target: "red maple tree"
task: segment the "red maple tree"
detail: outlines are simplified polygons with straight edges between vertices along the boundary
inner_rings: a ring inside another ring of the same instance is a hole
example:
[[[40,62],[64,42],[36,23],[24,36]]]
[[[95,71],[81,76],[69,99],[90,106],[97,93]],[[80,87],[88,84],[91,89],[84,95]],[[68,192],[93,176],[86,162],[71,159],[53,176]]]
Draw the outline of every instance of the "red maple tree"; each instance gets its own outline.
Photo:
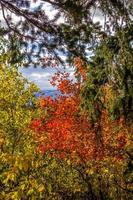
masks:
[[[57,156],[63,158],[68,156],[77,162],[84,161],[91,159],[102,159],[106,156],[111,156],[122,157],[122,150],[127,143],[127,139],[125,133],[126,127],[124,126],[124,122],[123,118],[115,121],[111,121],[107,111],[103,110],[100,120],[93,126],[90,122],[88,116],[86,112],[80,112],[80,101],[81,103],[80,94],[80,90],[82,86],[81,82],[75,82],[70,79],[69,73],[63,73],[58,71],[52,79],[50,83],[54,86],[57,86],[58,90],[63,94],[59,95],[56,99],[52,99],[52,97],[41,97],[39,100],[39,104],[42,110],[46,110],[46,115],[41,117],[31,122],[31,127],[36,133],[35,138],[38,142],[38,149],[43,153],[49,152],[53,156]],[[82,69],[82,63],[79,59],[76,61],[76,65],[82,77],[82,81],[85,79],[85,69]],[[119,131],[115,132],[115,127],[120,126]]]

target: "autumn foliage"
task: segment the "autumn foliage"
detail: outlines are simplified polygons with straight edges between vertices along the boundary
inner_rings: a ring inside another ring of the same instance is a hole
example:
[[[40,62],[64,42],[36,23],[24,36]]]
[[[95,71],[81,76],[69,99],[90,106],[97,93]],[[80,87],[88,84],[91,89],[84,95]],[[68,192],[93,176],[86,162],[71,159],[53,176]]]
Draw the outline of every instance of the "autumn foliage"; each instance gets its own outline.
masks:
[[[36,132],[35,139],[38,143],[38,150],[45,154],[49,152],[51,156],[56,156],[62,158],[70,157],[71,160],[75,162],[86,162],[91,159],[99,160],[104,159],[107,155],[115,159],[122,159],[123,155],[124,149],[127,143],[127,137],[128,129],[125,124],[124,118],[122,116],[120,119],[113,121],[109,118],[108,110],[103,109],[100,119],[94,124],[92,124],[86,112],[84,111],[81,112],[80,105],[81,101],[80,92],[83,82],[85,78],[85,69],[83,69],[83,63],[78,57],[75,61],[76,67],[82,78],[82,82],[75,82],[71,80],[68,73],[63,73],[58,71],[52,79],[50,83],[54,86],[57,86],[58,90],[63,94],[59,95],[56,99],[52,99],[52,97],[41,97],[38,102],[41,109],[46,111],[44,115],[38,119],[33,120],[31,123],[31,128]],[[107,103],[109,93],[106,85],[104,91],[105,93],[105,103]]]
[[[109,84],[105,84],[102,89],[103,94],[101,100],[104,106],[99,117],[94,123],[90,119],[87,110],[81,109],[81,102],[82,98],[80,94],[86,78],[86,71],[81,60],[78,58],[74,60],[76,68],[75,77],[80,75],[80,79],[77,81],[71,80],[69,73],[58,71],[52,79],[51,84],[57,87],[61,94],[54,99],[51,97],[41,97],[38,101],[39,108],[43,111],[42,115],[31,122],[30,126],[34,133],[34,138],[37,143],[37,151],[44,155],[49,155],[50,158],[55,158],[68,163],[75,168],[82,174],[83,179],[88,186],[89,198],[90,200],[95,199],[102,199],[106,198],[119,199],[121,194],[116,192],[112,193],[115,188],[123,190],[122,195],[124,199],[130,197],[130,195],[127,197],[127,192],[132,192],[132,185],[130,179],[131,177],[131,172],[127,170],[129,169],[131,156],[130,152],[132,148],[132,138],[131,134],[132,130],[132,124],[127,125],[124,114],[114,120],[110,118],[109,107],[110,109],[110,101],[115,100]],[[99,109],[98,104],[95,110]],[[126,176],[130,178],[125,178]]]
[[[61,94],[55,98],[50,97],[41,97],[38,99],[35,98],[35,94],[38,90],[36,86],[27,82],[18,71],[18,67],[13,65],[10,69],[7,65],[9,55],[7,55],[7,60],[0,62],[0,72],[1,76],[0,111],[1,115],[0,124],[0,199],[14,199],[18,200],[23,199],[60,199],[72,199],[79,200],[86,199],[93,200],[114,199],[112,200],[123,198],[122,200],[131,199],[132,187],[132,173],[131,169],[132,165],[131,160],[132,156],[131,152],[132,148],[132,124],[127,124],[124,115],[114,121],[110,118],[107,106],[110,106],[110,100],[113,101],[113,96],[109,85],[105,84],[103,88],[103,96],[101,100],[105,107],[101,111],[101,115],[94,123],[90,118],[87,110],[81,108],[81,102],[82,100],[81,91],[84,85],[86,70],[83,66],[83,62],[78,58],[75,62],[76,69],[75,76],[75,80],[71,78],[69,73],[57,71],[51,81],[52,85],[57,87]],[[119,189],[123,191],[118,193]]]

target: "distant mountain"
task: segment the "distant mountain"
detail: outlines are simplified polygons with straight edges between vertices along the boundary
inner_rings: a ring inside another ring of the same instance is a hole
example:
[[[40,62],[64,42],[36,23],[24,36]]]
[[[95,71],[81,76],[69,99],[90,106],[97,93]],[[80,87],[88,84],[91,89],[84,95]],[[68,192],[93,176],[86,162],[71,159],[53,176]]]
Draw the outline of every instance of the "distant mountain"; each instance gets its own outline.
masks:
[[[36,93],[36,96],[37,98],[41,96],[51,96],[52,98],[56,98],[56,96],[61,95],[60,91],[56,90],[43,90],[40,92]]]

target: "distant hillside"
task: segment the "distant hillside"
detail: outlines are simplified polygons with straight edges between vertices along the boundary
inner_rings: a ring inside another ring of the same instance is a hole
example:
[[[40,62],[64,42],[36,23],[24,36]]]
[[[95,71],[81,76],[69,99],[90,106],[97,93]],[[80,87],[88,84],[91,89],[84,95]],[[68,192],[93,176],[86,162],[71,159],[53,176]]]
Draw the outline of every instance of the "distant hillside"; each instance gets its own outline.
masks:
[[[53,98],[57,98],[55,97],[61,94],[58,90],[43,90],[43,91],[36,93],[36,96],[37,98],[41,96],[51,96]]]

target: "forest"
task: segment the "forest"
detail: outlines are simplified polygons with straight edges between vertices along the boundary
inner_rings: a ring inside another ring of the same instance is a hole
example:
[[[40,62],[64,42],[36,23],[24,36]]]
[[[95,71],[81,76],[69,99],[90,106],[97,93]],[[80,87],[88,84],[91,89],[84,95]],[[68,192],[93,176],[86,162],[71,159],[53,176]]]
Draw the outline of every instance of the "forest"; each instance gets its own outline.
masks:
[[[1,0],[0,3],[0,200],[133,200],[133,2],[130,0],[19,0]],[[47,68],[56,70],[50,81],[51,86],[57,89],[58,93],[56,97],[42,95],[36,96],[40,89],[36,84],[26,79],[20,71],[31,67],[45,69]],[[73,76],[71,76],[69,68],[73,69]]]

